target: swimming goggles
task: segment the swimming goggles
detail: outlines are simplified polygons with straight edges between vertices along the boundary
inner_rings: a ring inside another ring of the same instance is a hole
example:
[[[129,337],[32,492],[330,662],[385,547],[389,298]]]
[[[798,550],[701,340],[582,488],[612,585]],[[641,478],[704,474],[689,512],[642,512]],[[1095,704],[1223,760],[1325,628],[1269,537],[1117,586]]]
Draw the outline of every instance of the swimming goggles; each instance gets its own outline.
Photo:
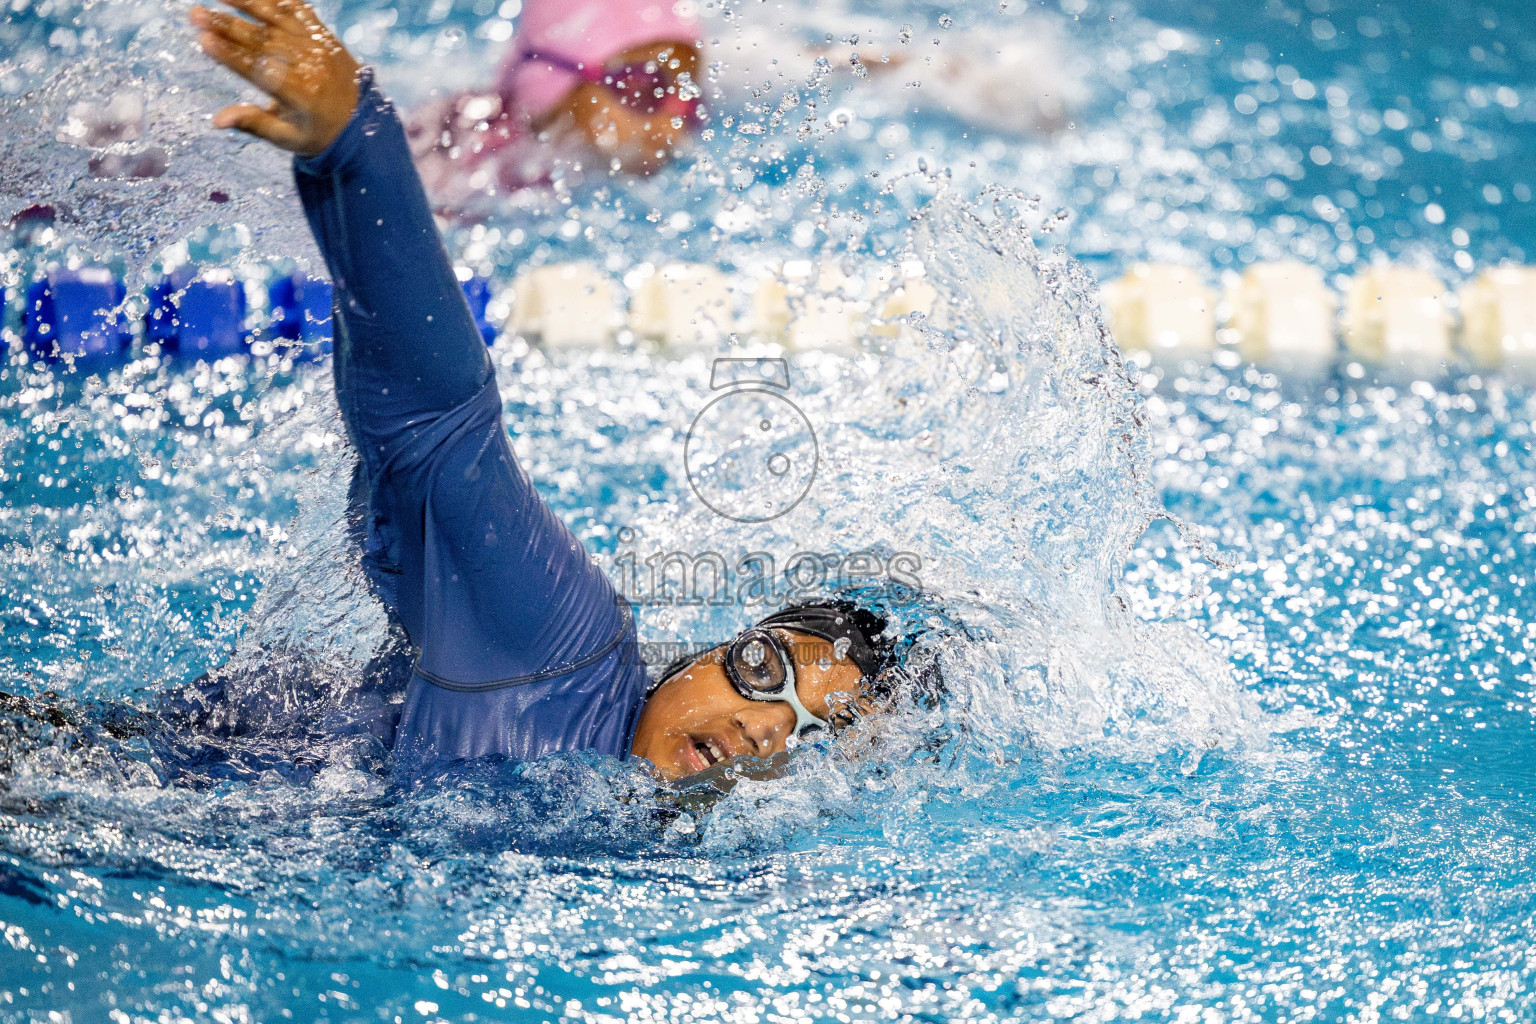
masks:
[[[618,95],[622,104],[631,107],[648,116],[659,114],[689,118],[699,116],[702,101],[697,97],[685,99],[678,95],[678,86],[661,69],[657,61],[650,61],[639,64],[625,64],[612,71],[601,66],[591,67],[558,54],[539,51],[528,51],[522,55],[521,62],[539,62],[576,75],[584,81],[605,86]]]
[[[789,704],[796,716],[793,733],[797,738],[828,727],[828,722],[810,712],[801,701],[797,692],[793,660],[783,642],[769,630],[754,628],[739,634],[726,648],[723,662],[725,674],[739,695],[751,701],[777,701]]]

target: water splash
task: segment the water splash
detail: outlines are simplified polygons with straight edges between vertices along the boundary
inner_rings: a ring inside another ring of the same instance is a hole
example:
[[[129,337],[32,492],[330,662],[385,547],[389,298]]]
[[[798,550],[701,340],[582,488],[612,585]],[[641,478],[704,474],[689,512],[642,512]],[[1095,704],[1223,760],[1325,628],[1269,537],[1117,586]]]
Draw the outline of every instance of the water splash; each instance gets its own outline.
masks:
[[[1074,261],[1037,250],[1024,217],[1029,205],[1018,196],[994,192],[973,205],[945,196],[923,210],[908,252],[922,262],[941,297],[933,316],[915,317],[878,357],[852,362],[798,356],[796,400],[816,431],[822,459],[814,485],[800,506],[764,524],[723,519],[685,490],[641,510],[631,525],[644,540],[616,557],[621,569],[671,551],[716,556],[721,565],[737,567],[759,552],[790,578],[804,552],[823,563],[821,582],[789,596],[817,596],[848,582],[835,565],[870,551],[887,566],[898,553],[909,557],[920,590],[976,631],[977,639],[955,643],[941,656],[953,695],[951,727],[982,757],[1112,742],[1113,750],[1154,754],[1183,744],[1195,749],[1261,736],[1263,726],[1217,653],[1177,628],[1144,625],[1133,613],[1119,584],[1126,560],[1147,525],[1164,514],[1150,478],[1149,442],[1137,387],[1100,322],[1094,282]],[[696,642],[727,636],[769,607],[692,607],[665,600],[641,613],[643,626],[661,636]],[[670,429],[680,436],[698,399],[683,404]]]
[[[253,252],[313,257],[316,251],[295,208],[285,157],[268,146],[208,128],[207,116],[239,95],[238,85],[199,56],[181,4],[124,4],[69,0],[6,16],[5,27],[12,48],[0,64],[0,167],[0,223],[25,210],[43,211],[52,228],[36,256],[44,259],[76,254],[124,264],[133,272],[147,271],[164,249],[203,228],[243,224],[241,242],[257,246]]]

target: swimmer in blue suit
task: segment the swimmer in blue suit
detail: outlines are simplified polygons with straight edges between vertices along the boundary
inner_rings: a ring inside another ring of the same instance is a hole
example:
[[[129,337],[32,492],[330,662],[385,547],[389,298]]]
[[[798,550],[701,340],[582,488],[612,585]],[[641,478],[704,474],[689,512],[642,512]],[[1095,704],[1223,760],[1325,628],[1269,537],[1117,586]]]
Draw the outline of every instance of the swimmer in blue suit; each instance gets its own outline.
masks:
[[[536,493],[510,448],[493,369],[432,219],[400,122],[373,79],[300,0],[227,0],[240,14],[195,7],[190,14],[203,51],[271,96],[269,105],[231,105],[213,116],[215,127],[241,130],[295,154],[294,171],[305,213],[334,280],[337,310],[334,373],[339,405],[360,462],[353,487],[369,578],[408,635],[416,656],[395,741],[396,769],[410,774],[448,761],[494,755],[527,760],[559,750],[646,758],[666,779],[678,779],[739,756],[773,757],[798,737],[831,726],[868,705],[896,647],[879,616],[843,601],[786,609],[715,649],[672,666],[652,688],[637,654],[633,616],[579,542]]]

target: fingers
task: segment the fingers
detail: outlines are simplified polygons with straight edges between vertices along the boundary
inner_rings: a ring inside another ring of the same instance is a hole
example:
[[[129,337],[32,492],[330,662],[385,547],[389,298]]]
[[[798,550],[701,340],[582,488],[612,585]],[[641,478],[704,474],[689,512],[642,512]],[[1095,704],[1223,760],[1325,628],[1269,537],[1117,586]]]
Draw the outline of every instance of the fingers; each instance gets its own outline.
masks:
[[[191,18],[193,24],[202,29],[213,32],[238,45],[250,49],[261,49],[270,39],[271,29],[266,25],[235,16],[195,6],[192,11]]]
[[[242,104],[224,108],[213,118],[215,127],[237,129],[303,156],[321,152],[347,124],[357,101],[356,63],[303,0],[224,0],[240,14],[194,7],[190,19],[199,30],[197,43],[206,54],[270,96],[275,102],[268,108]]]
[[[305,139],[298,128],[277,115],[278,105],[275,103],[266,108],[248,104],[241,104],[225,107],[214,115],[212,122],[216,128],[234,129],[265,140],[286,150],[297,151]]]
[[[285,87],[288,75],[289,65],[285,57],[244,46],[212,31],[206,29],[198,37],[199,44],[206,54],[267,93],[279,99],[287,99]]]
[[[223,0],[229,5],[258,21],[274,27],[296,27],[297,23],[290,11],[292,5],[284,0]]]
[[[315,12],[312,6],[302,0],[276,0],[280,7],[285,8],[288,14],[301,29],[312,38],[318,38],[322,35],[329,35],[329,30]]]
[[[274,108],[270,105],[264,108],[254,104],[235,104],[223,108],[211,116],[211,124],[217,129],[231,129],[248,130],[245,126],[252,124],[263,114],[274,114]]]
[[[223,0],[229,5],[268,25],[315,37],[328,31],[310,4],[303,0]]]

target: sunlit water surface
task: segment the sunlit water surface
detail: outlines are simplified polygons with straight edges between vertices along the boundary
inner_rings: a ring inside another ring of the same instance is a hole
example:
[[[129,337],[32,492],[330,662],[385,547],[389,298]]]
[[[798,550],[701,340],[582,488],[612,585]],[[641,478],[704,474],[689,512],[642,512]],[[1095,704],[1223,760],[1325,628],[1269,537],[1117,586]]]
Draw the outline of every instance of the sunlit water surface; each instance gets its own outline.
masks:
[[[325,368],[258,363],[53,370],[11,361],[0,384],[0,669],[0,827],[0,1020],[71,1019],[1230,1020],[1531,1019],[1533,960],[1530,539],[1536,532],[1535,398],[1516,383],[1458,370],[1374,380],[1356,367],[1309,383],[1238,365],[1129,372],[1100,329],[1094,281],[1067,250],[1109,269],[1140,255],[1182,255],[1218,267],[1289,253],[1338,271],[1381,254],[1433,261],[1448,275],[1530,251],[1531,48],[1510,5],[1426,14],[1316,2],[1254,15],[1218,7],[909,8],[874,34],[916,23],[919,38],[1042,17],[1088,88],[1072,128],[1021,144],[930,113],[900,138],[889,95],[839,85],[849,119],[812,134],[721,135],[650,183],[582,185],[455,238],[456,252],[488,272],[575,253],[601,258],[617,273],[664,253],[745,265],[753,253],[828,254],[852,273],[911,254],[947,300],[864,358],[794,357],[795,396],[821,445],[817,484],[798,508],[760,528],[720,520],[683,481],[682,438],[709,395],[708,353],[666,362],[640,348],[549,357],[513,338],[495,349],[516,449],[543,492],[608,566],[669,552],[915,554],[923,587],[967,630],[932,646],[952,691],[939,709],[905,708],[871,749],[853,741],[802,751],[785,778],[741,784],[712,810],[679,813],[635,767],[581,757],[471,766],[411,788],[390,785],[385,749],[357,725],[392,695],[364,666],[390,641],[343,534],[346,454]],[[248,265],[307,250],[280,158],[205,135],[192,116],[230,88],[187,61],[178,8],[82,3],[7,14],[4,203],[54,202],[65,215],[54,232],[10,253],[12,280],[76,245],[143,275],[197,224],[243,222],[194,237],[190,249]],[[90,180],[49,119],[115,74],[145,90],[172,170],[153,183]],[[339,17],[407,96],[424,69],[491,60],[470,5],[354,5]],[[728,635],[754,610],[659,604],[639,610],[648,640]],[[226,710],[194,720],[162,695],[227,662]]]

